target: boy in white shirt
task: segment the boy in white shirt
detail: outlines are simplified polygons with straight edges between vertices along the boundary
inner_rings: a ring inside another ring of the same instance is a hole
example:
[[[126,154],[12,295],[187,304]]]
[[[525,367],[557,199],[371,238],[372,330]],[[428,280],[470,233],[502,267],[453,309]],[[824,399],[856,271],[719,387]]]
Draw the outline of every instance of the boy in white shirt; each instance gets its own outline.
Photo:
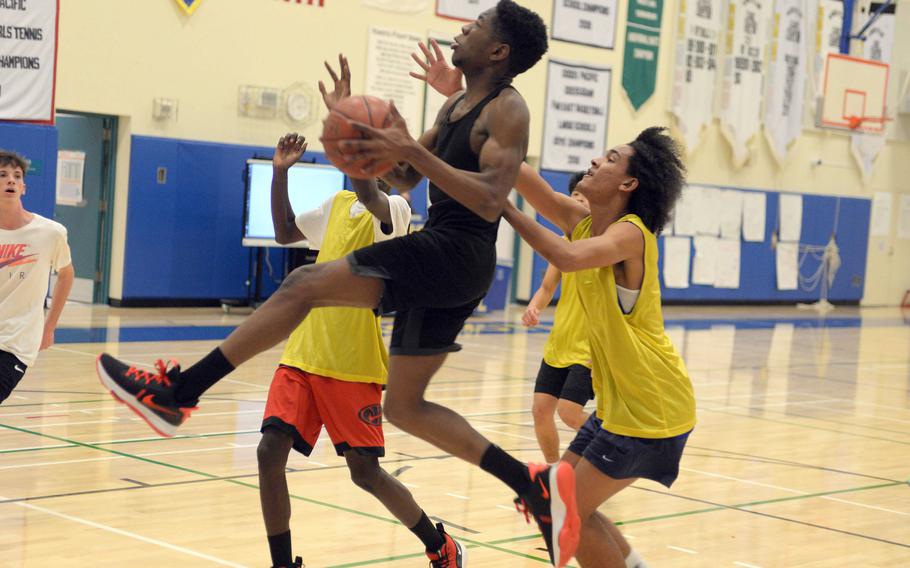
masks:
[[[28,161],[17,153],[0,150],[0,404],[4,401],[23,377],[28,366],[33,364],[39,351],[50,347],[53,343],[56,325],[72,286],[74,277],[66,228],[56,222],[25,210],[21,199],[26,190],[25,175],[28,168]],[[44,305],[51,269],[58,273],[50,309],[45,318]]]

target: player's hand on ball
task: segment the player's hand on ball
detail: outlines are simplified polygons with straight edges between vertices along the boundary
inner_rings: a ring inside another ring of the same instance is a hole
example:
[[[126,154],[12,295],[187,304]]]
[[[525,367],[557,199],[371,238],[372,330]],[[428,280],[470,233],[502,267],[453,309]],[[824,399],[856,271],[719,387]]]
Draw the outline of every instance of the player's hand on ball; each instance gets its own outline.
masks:
[[[439,45],[435,40],[431,39],[432,53],[422,41],[417,44],[427,61],[422,60],[416,53],[412,52],[411,56],[424,72],[423,74],[410,72],[410,76],[419,80],[426,81],[428,85],[441,94],[447,97],[463,89],[462,81],[463,73],[459,68],[450,67]]]
[[[529,328],[537,326],[540,323],[539,318],[540,313],[538,309],[529,306],[524,313],[522,317],[522,324]]]
[[[324,64],[333,82],[333,90],[329,93],[321,79],[318,84],[320,92],[327,107],[331,111],[339,101],[351,95],[350,85],[351,79],[351,75],[347,59],[344,55],[339,54],[340,77],[335,72],[330,65],[326,61]]]
[[[406,123],[395,106],[391,101],[388,126],[384,128],[375,128],[360,122],[352,121],[351,126],[362,134],[363,139],[348,139],[339,142],[339,147],[347,160],[351,162],[356,162],[360,161],[381,163],[406,161],[408,150],[416,143],[408,131]],[[365,165],[363,170],[369,170],[369,165]]]
[[[273,158],[273,167],[281,169],[287,169],[294,165],[301,157],[308,146],[304,137],[295,133],[289,133],[281,138],[278,142]]]

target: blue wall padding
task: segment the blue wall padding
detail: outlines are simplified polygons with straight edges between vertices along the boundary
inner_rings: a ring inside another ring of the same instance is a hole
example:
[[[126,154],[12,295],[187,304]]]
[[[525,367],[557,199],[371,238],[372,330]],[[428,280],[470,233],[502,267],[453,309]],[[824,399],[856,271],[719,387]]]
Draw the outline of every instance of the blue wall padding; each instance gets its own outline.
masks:
[[[26,173],[26,192],[23,198],[24,207],[30,211],[52,219],[54,214],[58,140],[56,127],[44,125],[24,124],[8,122],[0,122],[0,149],[17,152],[31,161],[30,171]]]
[[[142,298],[209,299],[247,298],[251,250],[241,246],[244,188],[243,174],[246,160],[255,155],[270,158],[274,148],[210,143],[141,136],[132,136],[123,293],[123,299]],[[284,264],[284,249],[268,249],[276,278],[280,279]],[[263,293],[268,296],[277,286],[265,275]],[[157,183],[157,170],[160,166],[167,168],[166,184]],[[308,152],[303,158],[326,163],[322,155]]]
[[[825,245],[835,229],[835,217],[838,217],[836,241],[840,249],[842,264],[828,296],[831,301],[858,301],[863,297],[871,207],[870,199],[804,194],[801,239],[802,244]],[[800,302],[813,301],[819,299],[819,290],[805,291],[777,291],[775,253],[771,246],[772,235],[777,230],[779,213],[779,192],[723,186],[727,189],[762,192],[767,195],[765,236],[763,242],[742,242],[740,285],[739,289],[724,289],[692,284],[686,289],[666,289],[661,278],[662,299],[680,302]],[[535,252],[532,279],[532,294],[539,286],[547,263]],[[569,176],[556,172],[540,172],[553,187],[564,191]],[[818,266],[818,261],[808,257],[800,270],[803,275],[812,274]],[[658,238],[661,274],[663,265],[663,238]],[[690,253],[694,263],[694,246]],[[836,215],[839,200],[841,211]]]

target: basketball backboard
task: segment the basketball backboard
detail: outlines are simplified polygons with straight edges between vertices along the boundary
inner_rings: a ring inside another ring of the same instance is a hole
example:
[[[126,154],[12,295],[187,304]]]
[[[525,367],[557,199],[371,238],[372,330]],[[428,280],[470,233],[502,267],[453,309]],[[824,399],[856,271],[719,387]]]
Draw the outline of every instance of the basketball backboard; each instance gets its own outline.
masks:
[[[830,53],[827,57],[824,76],[822,96],[819,102],[818,125],[821,127],[871,133],[884,133],[886,118],[886,103],[889,73],[889,65],[882,62],[858,58],[840,54]]]

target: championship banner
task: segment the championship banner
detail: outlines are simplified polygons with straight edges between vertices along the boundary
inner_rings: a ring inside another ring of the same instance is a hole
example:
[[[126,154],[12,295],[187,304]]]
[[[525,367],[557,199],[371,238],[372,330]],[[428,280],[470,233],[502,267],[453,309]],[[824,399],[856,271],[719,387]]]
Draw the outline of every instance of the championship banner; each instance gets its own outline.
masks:
[[[59,6],[56,0],[0,2],[0,75],[0,120],[14,120],[53,123],[56,72],[57,25]]]
[[[177,3],[183,10],[187,15],[192,15],[198,7],[202,0],[176,0]]]
[[[863,44],[863,58],[890,64],[892,57],[895,28],[895,5],[891,4],[883,10],[880,16],[866,32],[866,38]],[[872,175],[875,162],[885,146],[885,134],[852,133],[851,138],[851,151],[859,166],[864,180],[868,180]],[[878,11],[883,3],[871,2],[867,18]],[[861,26],[866,22],[862,18],[853,21],[855,26]]]
[[[679,6],[673,85],[671,97],[671,109],[683,134],[689,153],[698,145],[703,127],[711,122],[714,109],[714,99],[719,53],[719,44],[722,25],[722,12],[723,4],[721,0],[680,1]]]
[[[828,53],[839,53],[839,45],[843,22],[843,5],[842,0],[818,0],[817,12],[815,53],[813,74],[814,76],[813,83],[816,95],[820,97],[823,92],[824,72]]]
[[[730,0],[728,7],[728,24],[725,54],[723,60],[723,76],[719,116],[723,133],[732,148],[734,163],[738,166],[744,164],[749,155],[748,144],[760,129],[764,70],[764,56],[768,38],[768,28],[771,18],[771,0]]]
[[[574,0],[554,0],[553,9],[552,38],[558,40],[602,48],[613,49],[614,45],[617,17],[617,0],[589,0],[582,2]]]
[[[622,86],[634,110],[638,110],[654,93],[656,82],[663,0],[629,0],[628,8],[623,65]]]
[[[866,37],[863,46],[863,58],[891,64],[892,59],[893,45],[896,25],[895,4],[891,4],[882,10],[881,14],[866,32]],[[867,18],[881,9],[883,3],[877,2],[871,2]],[[855,25],[864,25],[861,18]]]
[[[805,81],[807,80],[805,15],[803,10],[804,0],[775,0],[774,17],[764,104],[764,132],[774,156],[780,164],[785,160],[789,145],[801,135]]]
[[[541,154],[541,169],[576,172],[586,168],[591,159],[605,154],[607,123],[612,69],[556,61],[551,59],[548,63],[548,76],[544,123],[543,146]]]
[[[466,21],[472,21],[476,19],[479,14],[495,6],[499,0],[437,0],[436,7],[436,15],[440,17]]]

